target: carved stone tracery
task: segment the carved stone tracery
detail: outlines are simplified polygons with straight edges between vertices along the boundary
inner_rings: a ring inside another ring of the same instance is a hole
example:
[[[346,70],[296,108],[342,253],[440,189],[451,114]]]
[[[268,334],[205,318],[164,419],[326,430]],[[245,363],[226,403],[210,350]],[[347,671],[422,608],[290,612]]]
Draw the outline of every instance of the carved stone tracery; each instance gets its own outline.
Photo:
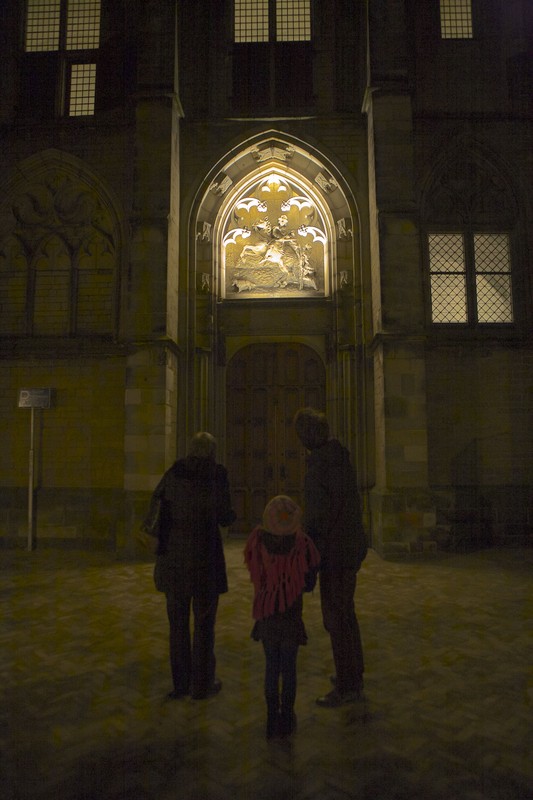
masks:
[[[59,170],[49,170],[41,180],[29,183],[4,207],[8,212],[1,221],[4,234],[0,240],[0,289],[4,288],[6,314],[0,324],[2,332],[23,332],[29,324],[29,331],[37,334],[66,335],[70,333],[111,333],[114,327],[113,302],[117,256],[117,235],[109,211],[93,188],[79,179],[75,179]],[[28,285],[34,287],[29,307],[20,308],[20,298]],[[9,283],[14,273],[24,274],[24,288]],[[29,282],[30,271],[35,274]]]
[[[505,179],[490,163],[480,163],[473,153],[467,151],[442,161],[435,171],[424,193],[422,208],[423,217],[433,222],[456,223],[463,225],[497,221],[501,224],[513,224],[517,215],[516,202]]]

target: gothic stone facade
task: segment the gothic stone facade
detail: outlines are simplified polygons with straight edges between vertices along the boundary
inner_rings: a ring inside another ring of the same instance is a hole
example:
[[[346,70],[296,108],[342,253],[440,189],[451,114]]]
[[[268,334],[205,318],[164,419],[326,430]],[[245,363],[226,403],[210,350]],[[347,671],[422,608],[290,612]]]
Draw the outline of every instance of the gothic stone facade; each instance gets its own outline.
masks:
[[[247,16],[247,1],[104,0],[79,5],[57,2],[56,28],[42,19],[55,11],[25,0],[5,0],[2,29],[0,257],[1,448],[0,463],[0,538],[7,545],[106,547],[128,556],[135,553],[134,535],[151,490],[196,429],[213,430],[230,473],[239,517],[234,533],[247,533],[269,495],[282,491],[299,497],[305,456],[294,437],[290,420],[298,405],[313,404],[326,409],[334,432],[350,448],[356,464],[372,546],[385,557],[404,557],[450,547],[529,540],[531,535],[533,455],[531,424],[533,356],[531,274],[532,198],[531,17],[528,0],[349,0],[289,3],[290,16],[276,15],[276,0],[265,3],[266,22]],[[25,389],[51,388],[50,408],[24,408]]]

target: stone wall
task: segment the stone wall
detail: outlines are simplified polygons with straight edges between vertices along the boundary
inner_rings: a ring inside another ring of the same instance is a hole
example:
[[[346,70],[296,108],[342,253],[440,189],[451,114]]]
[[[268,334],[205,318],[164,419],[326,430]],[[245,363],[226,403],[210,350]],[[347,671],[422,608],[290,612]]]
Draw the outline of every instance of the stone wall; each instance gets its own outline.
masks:
[[[35,534],[40,543],[56,541],[72,546],[86,545],[113,549],[118,535],[123,526],[124,414],[124,358],[119,354],[100,358],[78,355],[74,358],[50,359],[34,353],[33,357],[5,362],[0,377],[0,415],[5,426],[4,444],[0,452],[0,484],[2,491],[0,538],[5,542],[21,544],[27,538],[30,434],[30,409],[17,407],[19,388],[49,388],[53,389],[51,408],[34,410],[34,462]]]

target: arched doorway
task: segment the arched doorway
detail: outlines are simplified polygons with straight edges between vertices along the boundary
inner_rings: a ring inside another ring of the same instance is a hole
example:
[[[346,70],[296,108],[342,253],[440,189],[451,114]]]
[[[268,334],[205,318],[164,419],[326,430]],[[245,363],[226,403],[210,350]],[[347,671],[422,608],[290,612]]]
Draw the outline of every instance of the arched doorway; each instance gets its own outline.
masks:
[[[334,434],[352,450],[361,475],[366,475],[366,414],[368,410],[363,340],[366,327],[365,306],[369,297],[362,287],[361,232],[356,202],[342,173],[309,144],[271,129],[237,145],[214,165],[199,189],[191,215],[189,272],[183,283],[196,290],[181,296],[184,306],[178,322],[187,345],[183,373],[188,379],[188,392],[180,392],[178,418],[183,421],[184,435],[196,429],[214,430],[228,470],[238,519],[231,532],[245,536],[260,519],[267,499],[282,491],[300,500],[306,456],[291,427],[295,409],[308,403],[325,409]]]
[[[286,494],[301,503],[305,457],[305,452],[296,436],[292,422],[297,408],[309,405],[324,409],[325,399],[325,368],[320,356],[310,347],[296,343],[262,343],[248,345],[238,351],[228,363],[226,387],[227,408],[226,419],[227,464],[231,482],[233,501],[238,518],[231,530],[235,535],[247,535],[260,520],[267,501],[277,494]]]

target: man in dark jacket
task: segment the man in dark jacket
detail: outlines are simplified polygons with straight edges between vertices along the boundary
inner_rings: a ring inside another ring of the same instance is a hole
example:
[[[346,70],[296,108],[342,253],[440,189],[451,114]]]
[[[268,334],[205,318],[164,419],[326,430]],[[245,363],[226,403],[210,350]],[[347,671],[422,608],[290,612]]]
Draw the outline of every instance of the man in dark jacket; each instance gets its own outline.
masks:
[[[168,696],[173,699],[184,697],[190,693],[193,699],[202,699],[217,694],[222,684],[215,676],[214,631],[219,595],[228,591],[225,561],[219,525],[224,527],[234,522],[235,514],[232,509],[226,468],[215,462],[216,442],[208,432],[198,432],[192,439],[187,457],[176,461],[163,477],[153,494],[145,529],[158,538],[154,578],[157,589],[166,595],[169,630],[170,660],[174,689]],[[191,604],[194,618],[194,631],[191,644],[189,624]],[[158,523],[154,528],[148,520],[153,520],[158,510]]]
[[[336,707],[360,698],[363,686],[364,661],[360,632],[354,605],[354,596],[358,570],[367,553],[367,544],[362,522],[361,507],[355,472],[347,449],[335,438],[330,438],[328,421],[323,413],[311,408],[298,410],[294,420],[295,428],[300,440],[309,451],[304,489],[305,503],[305,529],[321,553],[320,588],[323,623],[330,636],[336,672],[334,689],[316,701],[319,706]]]

